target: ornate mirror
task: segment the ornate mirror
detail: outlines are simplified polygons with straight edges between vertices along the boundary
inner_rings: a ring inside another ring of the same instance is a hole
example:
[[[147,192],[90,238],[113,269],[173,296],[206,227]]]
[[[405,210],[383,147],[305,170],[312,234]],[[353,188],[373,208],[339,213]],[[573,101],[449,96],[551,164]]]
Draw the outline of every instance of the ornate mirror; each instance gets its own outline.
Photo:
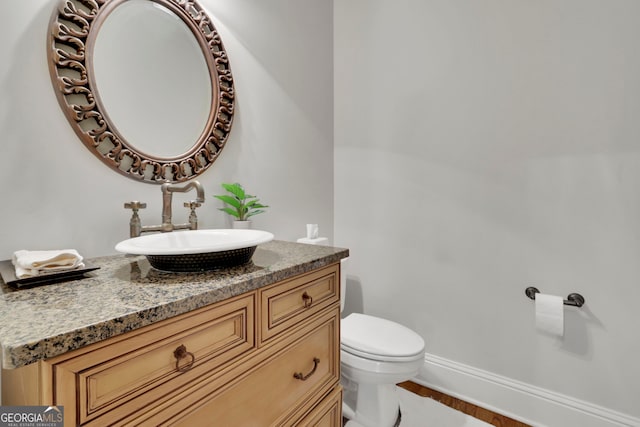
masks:
[[[229,62],[220,37],[206,13],[195,0],[63,0],[53,15],[48,42],[49,67],[58,100],[73,129],[90,151],[113,169],[136,180],[150,183],[177,182],[189,180],[206,170],[217,158],[225,144],[231,128],[234,109],[234,88]]]

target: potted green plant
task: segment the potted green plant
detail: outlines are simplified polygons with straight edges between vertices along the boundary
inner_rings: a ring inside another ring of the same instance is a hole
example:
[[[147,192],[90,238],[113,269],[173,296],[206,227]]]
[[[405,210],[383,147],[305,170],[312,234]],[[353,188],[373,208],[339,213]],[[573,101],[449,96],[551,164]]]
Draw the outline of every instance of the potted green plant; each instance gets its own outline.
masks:
[[[242,185],[238,183],[228,184],[230,183],[222,183],[221,186],[230,194],[216,195],[214,197],[224,202],[227,206],[218,209],[232,216],[234,220],[233,228],[250,228],[250,222],[249,218],[255,215],[265,212],[264,209],[270,207],[261,203],[256,196],[247,194]]]

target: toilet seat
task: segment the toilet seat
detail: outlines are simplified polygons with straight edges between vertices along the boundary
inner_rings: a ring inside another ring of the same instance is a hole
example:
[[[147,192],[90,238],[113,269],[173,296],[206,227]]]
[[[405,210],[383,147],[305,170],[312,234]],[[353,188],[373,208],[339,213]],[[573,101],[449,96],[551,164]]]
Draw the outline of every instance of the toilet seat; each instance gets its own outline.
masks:
[[[354,313],[341,320],[341,350],[357,356],[372,360],[387,362],[407,362],[424,358],[425,340],[412,330],[404,326],[389,320],[358,313]]]

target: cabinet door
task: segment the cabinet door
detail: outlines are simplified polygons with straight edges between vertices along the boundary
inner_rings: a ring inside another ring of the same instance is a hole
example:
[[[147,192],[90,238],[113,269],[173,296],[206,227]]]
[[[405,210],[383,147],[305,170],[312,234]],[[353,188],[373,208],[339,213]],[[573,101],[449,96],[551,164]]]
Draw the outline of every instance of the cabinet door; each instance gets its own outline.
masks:
[[[165,407],[162,411],[136,421],[135,425],[165,425],[191,427],[208,425],[242,427],[256,427],[293,425],[300,411],[307,413],[330,391],[339,385],[339,311],[336,307],[325,312],[315,321],[299,329],[297,333],[268,350],[269,356],[261,361],[247,361],[251,366],[240,366],[231,383],[213,385],[218,390],[209,390],[205,387],[187,393],[192,403],[195,395],[201,395],[200,400],[188,407],[182,407],[179,400],[173,407]]]

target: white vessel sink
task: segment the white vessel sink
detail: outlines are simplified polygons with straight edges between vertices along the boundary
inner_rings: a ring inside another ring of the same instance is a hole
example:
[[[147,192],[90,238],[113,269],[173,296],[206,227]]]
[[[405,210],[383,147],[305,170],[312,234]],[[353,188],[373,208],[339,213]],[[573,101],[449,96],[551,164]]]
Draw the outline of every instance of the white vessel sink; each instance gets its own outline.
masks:
[[[249,262],[255,250],[257,245],[271,241],[274,237],[272,233],[259,230],[229,229],[207,229],[205,230],[190,230],[146,235],[125,240],[114,246],[117,251],[130,254],[145,255],[153,267],[161,270],[177,272],[203,271],[235,266]]]

